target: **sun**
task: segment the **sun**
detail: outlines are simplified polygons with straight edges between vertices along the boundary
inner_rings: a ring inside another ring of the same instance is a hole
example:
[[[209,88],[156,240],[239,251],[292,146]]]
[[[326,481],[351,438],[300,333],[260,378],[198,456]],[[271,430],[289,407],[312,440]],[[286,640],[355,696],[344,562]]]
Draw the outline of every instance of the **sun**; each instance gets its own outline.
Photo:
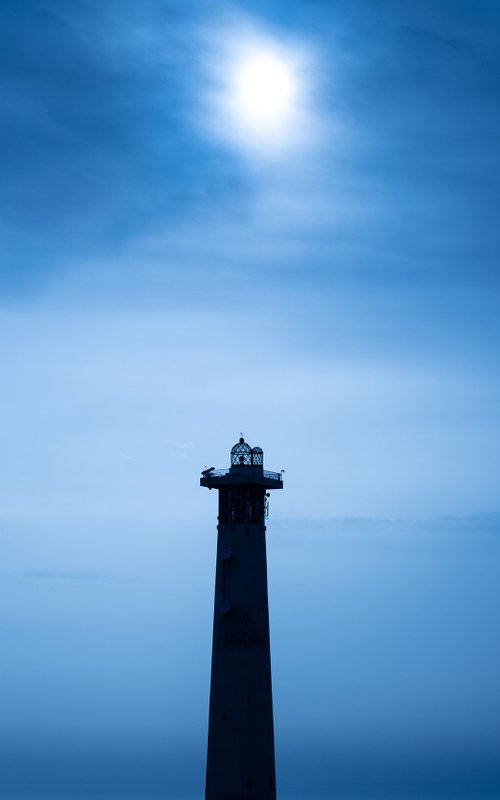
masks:
[[[249,28],[242,28],[232,32],[226,31],[225,35],[218,40],[208,63],[207,106],[207,124],[218,137],[248,156],[276,158],[288,154],[301,142],[307,126],[307,95],[309,91],[308,67],[305,49],[291,43],[272,38]]]
[[[233,112],[241,125],[246,126],[256,134],[276,133],[286,124],[293,111],[294,102],[296,98],[296,84],[291,66],[283,59],[272,53],[266,52],[258,52],[246,57],[236,66],[232,90],[233,98]]]

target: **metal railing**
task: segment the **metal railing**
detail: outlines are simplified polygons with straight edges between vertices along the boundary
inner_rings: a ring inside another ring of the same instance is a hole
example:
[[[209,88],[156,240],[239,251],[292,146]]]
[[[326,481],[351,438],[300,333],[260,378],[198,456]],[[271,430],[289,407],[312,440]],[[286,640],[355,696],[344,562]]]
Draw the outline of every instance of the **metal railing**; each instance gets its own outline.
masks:
[[[263,470],[264,477],[269,478],[275,480],[282,480],[282,474],[280,473],[270,471],[266,470]]]
[[[220,469],[218,470],[213,470],[203,475],[203,477],[210,478],[216,478],[224,476],[230,474],[231,469]],[[274,480],[282,480],[282,476],[281,473],[273,472],[274,471],[263,470],[263,477]]]

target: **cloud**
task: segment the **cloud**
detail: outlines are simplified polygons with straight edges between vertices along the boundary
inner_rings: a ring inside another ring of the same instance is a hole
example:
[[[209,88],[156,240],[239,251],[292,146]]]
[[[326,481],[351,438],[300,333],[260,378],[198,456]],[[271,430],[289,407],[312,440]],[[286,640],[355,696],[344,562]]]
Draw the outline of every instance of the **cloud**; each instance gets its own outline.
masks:
[[[230,165],[205,148],[182,119],[191,48],[187,37],[181,46],[171,19],[157,32],[158,5],[154,3],[137,15],[132,4],[103,8],[94,3],[76,10],[54,2],[53,13],[45,14],[35,5],[4,8],[3,17],[6,46],[2,56],[8,81],[3,98],[6,142],[1,155],[4,178],[0,200],[3,211],[4,252],[2,260],[6,291],[23,292],[65,266],[74,251],[90,254],[126,240],[131,232],[161,217],[164,225],[172,224],[187,211],[205,200],[207,187],[223,194],[231,183],[233,195],[238,189],[238,179],[232,177]],[[26,29],[34,32],[28,44]]]
[[[341,275],[360,287],[377,279],[394,284],[403,281],[482,282],[496,280],[495,187],[498,181],[494,121],[498,115],[494,82],[496,50],[489,31],[496,12],[481,2],[472,15],[465,5],[455,12],[387,3],[375,13],[366,2],[355,8],[300,4],[286,19],[279,4],[261,3],[262,16],[237,13],[223,3],[211,7],[210,17],[190,6],[166,9],[154,1],[143,6],[91,3],[76,9],[55,1],[45,13],[36,5],[10,6],[3,11],[7,45],[3,55],[8,87],[3,95],[6,145],[3,149],[3,292],[12,297],[36,297],[41,290],[56,287],[68,270],[77,274],[88,261],[120,273],[121,258],[132,248],[145,263],[149,254],[139,244],[152,239],[165,242],[157,252],[165,273],[175,278],[178,229],[195,241],[219,239],[212,258],[227,239],[235,241],[235,265],[245,253],[264,254],[272,270],[291,251],[290,268],[282,271],[283,284],[298,273],[308,283]],[[281,165],[245,161],[229,148],[204,134],[207,110],[201,101],[209,83],[210,48],[199,32],[209,31],[220,40],[230,36],[236,19],[246,19],[269,36],[298,44],[315,55],[310,64],[314,113],[307,130],[316,137],[312,148]],[[203,274],[203,283],[210,284],[205,262],[194,249],[190,254],[190,268]],[[438,45],[449,40],[465,42],[459,49]],[[143,285],[155,279],[145,267]],[[154,288],[166,297],[170,285]],[[26,29],[36,31],[27,46]]]

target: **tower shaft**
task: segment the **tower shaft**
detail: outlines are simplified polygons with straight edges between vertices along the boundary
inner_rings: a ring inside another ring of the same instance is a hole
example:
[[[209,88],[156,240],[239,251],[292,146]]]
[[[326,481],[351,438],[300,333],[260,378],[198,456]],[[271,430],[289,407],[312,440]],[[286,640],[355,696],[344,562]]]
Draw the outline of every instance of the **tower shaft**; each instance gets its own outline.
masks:
[[[262,466],[236,466],[222,473],[204,474],[201,485],[219,489],[219,515],[216,569],[206,788],[206,800],[276,800],[271,669],[267,581],[265,508],[267,488],[282,488],[281,476],[275,473],[264,473]]]

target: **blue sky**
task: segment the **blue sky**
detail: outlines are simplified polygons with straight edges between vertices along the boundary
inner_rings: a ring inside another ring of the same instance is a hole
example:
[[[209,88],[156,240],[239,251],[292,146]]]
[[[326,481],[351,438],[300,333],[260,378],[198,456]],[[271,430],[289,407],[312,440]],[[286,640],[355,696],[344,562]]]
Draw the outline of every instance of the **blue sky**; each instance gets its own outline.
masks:
[[[12,751],[2,796],[55,790],[102,794],[199,796],[203,780],[216,515],[213,497],[197,487],[200,468],[224,465],[240,432],[264,448],[267,467],[285,470],[285,491],[272,498],[269,544],[278,773],[284,796],[331,796],[334,786],[387,783],[396,750],[403,784],[418,775],[476,795],[494,785],[492,755],[499,743],[498,646],[491,635],[498,623],[499,319],[498,313],[500,72],[498,37],[500,9],[495,2],[214,2],[5,2],[1,5],[0,362],[2,366],[0,500],[2,624],[6,636],[0,737]],[[276,142],[257,137],[231,115],[225,94],[242,51],[266,47],[294,64],[297,92],[295,113]]]

